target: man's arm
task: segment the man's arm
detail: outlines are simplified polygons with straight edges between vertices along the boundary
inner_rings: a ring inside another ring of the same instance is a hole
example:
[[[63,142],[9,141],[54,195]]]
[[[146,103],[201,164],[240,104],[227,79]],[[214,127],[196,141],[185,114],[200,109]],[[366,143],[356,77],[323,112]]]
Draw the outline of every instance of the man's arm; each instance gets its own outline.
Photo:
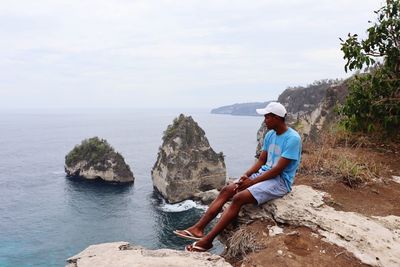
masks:
[[[243,176],[248,177],[252,175],[252,174],[256,172],[266,163],[267,159],[267,152],[263,150],[260,155],[256,163],[249,169],[245,172]]]
[[[281,174],[286,167],[287,167],[291,160],[281,157],[278,161],[276,165],[269,170],[265,172],[261,175],[255,178],[256,179],[251,179],[247,177],[242,177],[239,182],[237,189],[239,191],[243,190],[253,185],[266,180],[269,179],[273,178]]]

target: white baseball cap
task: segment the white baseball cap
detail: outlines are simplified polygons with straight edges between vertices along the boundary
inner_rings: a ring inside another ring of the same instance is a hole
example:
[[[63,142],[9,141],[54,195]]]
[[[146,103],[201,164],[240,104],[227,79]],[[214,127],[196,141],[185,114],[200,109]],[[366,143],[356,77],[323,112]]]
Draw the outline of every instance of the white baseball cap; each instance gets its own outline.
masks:
[[[256,112],[259,114],[264,115],[270,113],[272,113],[276,115],[284,118],[287,112],[284,106],[281,104],[277,102],[270,102],[265,108],[261,109],[256,109]]]

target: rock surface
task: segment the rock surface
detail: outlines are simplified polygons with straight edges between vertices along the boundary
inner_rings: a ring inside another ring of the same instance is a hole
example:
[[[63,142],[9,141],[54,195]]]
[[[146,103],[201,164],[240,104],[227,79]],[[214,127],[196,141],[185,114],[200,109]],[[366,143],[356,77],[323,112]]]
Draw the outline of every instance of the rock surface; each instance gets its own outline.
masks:
[[[68,177],[81,177],[87,179],[101,179],[108,182],[118,182],[122,183],[127,182],[133,182],[134,178],[133,174],[129,166],[125,162],[122,156],[118,153],[108,144],[106,140],[95,137],[85,140],[79,145],[75,146],[73,150],[68,153],[65,158],[65,171]]]
[[[337,119],[334,109],[338,103],[344,103],[346,97],[348,92],[346,81],[342,82],[328,80],[328,81],[317,82],[317,83],[304,88],[303,87],[287,89],[279,96],[278,101],[286,107],[289,115],[286,121],[300,133],[305,136],[309,136],[314,139],[318,136],[318,132],[323,128],[329,126],[330,123]]]
[[[288,113],[293,115],[294,119],[299,115],[309,113],[316,109],[324,99],[326,94],[326,90],[333,84],[329,81],[323,82],[325,81],[312,84],[306,87],[299,87],[289,88],[283,91],[278,97],[278,101],[286,107]]]
[[[169,203],[176,203],[188,199],[193,198],[196,194],[214,189],[220,189],[225,184],[226,178],[226,169],[223,154],[217,153],[211,148],[203,130],[198,125],[191,117],[187,117],[182,114],[175,119],[172,125],[169,125],[163,136],[163,143],[159,150],[157,160],[152,170],[153,185],[163,196]]]
[[[116,267],[130,266],[135,267],[156,267],[163,266],[186,267],[188,266],[209,267],[213,266],[218,267],[225,267],[232,266],[219,256],[208,253],[193,253],[168,249],[148,250],[138,246],[132,246],[127,242],[114,242],[112,243],[107,243],[90,246],[83,251],[67,260],[67,267],[90,267],[94,266],[99,267],[107,267],[111,266]]]
[[[395,181],[396,183],[400,183],[400,176],[392,176],[394,182]]]
[[[245,207],[241,215],[242,218],[272,218],[278,222],[291,225],[306,226],[317,230],[321,235],[325,237],[325,241],[341,246],[347,250],[364,263],[376,266],[400,266],[400,217],[395,216],[379,217],[375,216],[369,217],[353,212],[338,211],[325,204],[323,200],[325,193],[315,190],[308,186],[301,185],[293,187],[293,191],[284,197],[265,204],[261,208],[252,206]]]
[[[208,191],[197,193],[194,196],[195,201],[196,200],[200,200],[203,204],[208,205],[214,200],[216,199],[219,194],[219,192],[217,189],[213,189]]]
[[[265,135],[268,131],[268,129],[264,121],[262,121],[261,125],[258,131],[257,132],[257,144],[255,157],[258,159],[261,153],[264,142],[264,139]]]

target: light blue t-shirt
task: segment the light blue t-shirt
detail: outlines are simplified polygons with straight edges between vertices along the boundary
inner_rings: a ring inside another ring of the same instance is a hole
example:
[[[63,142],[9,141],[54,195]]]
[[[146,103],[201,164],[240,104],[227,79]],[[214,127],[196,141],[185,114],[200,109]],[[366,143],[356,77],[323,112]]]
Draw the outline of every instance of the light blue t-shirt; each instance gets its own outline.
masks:
[[[291,191],[291,186],[293,183],[295,174],[298,167],[300,163],[301,157],[301,152],[302,148],[301,139],[300,135],[294,130],[291,128],[287,128],[289,129],[282,134],[278,136],[274,130],[270,130],[266,135],[264,139],[264,144],[262,149],[267,152],[267,160],[266,164],[261,167],[265,171],[270,169],[277,164],[278,160],[282,157],[286,158],[291,160],[289,164],[283,171],[281,174],[281,176],[284,180],[286,184],[288,191]]]

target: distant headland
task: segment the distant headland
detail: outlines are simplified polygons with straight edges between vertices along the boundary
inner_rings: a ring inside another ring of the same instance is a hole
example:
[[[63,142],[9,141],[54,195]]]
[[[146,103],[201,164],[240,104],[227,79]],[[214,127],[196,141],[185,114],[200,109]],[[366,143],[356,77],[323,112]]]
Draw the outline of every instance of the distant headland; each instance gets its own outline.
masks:
[[[261,116],[256,113],[256,109],[263,108],[271,101],[266,101],[268,102],[262,102],[242,103],[238,103],[231,105],[224,106],[213,109],[211,111],[212,114],[225,114],[241,116]]]

